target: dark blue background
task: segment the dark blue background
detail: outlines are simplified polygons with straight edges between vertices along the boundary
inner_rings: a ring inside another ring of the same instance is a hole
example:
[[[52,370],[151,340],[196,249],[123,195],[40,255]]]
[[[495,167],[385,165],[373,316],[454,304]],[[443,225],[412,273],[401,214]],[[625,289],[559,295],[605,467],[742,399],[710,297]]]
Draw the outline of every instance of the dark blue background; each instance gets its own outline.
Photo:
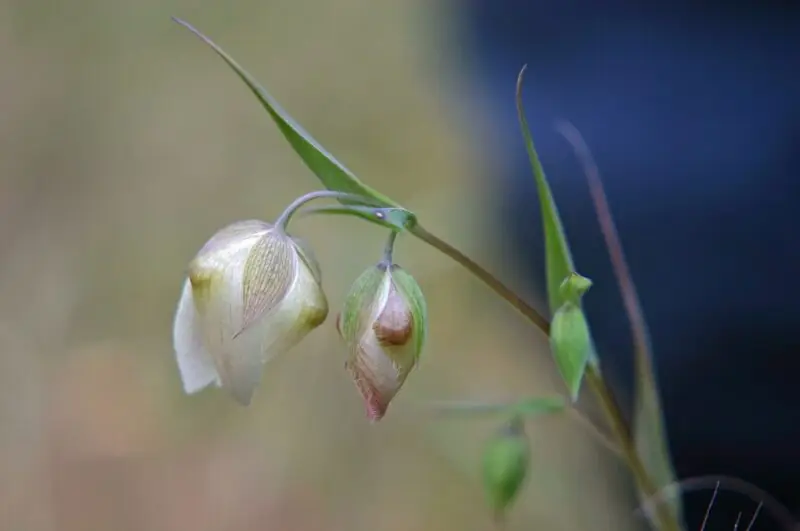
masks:
[[[474,75],[471,91],[490,117],[489,132],[503,166],[487,173],[487,185],[502,187],[504,200],[494,211],[502,218],[509,259],[530,272],[529,294],[543,285],[541,226],[534,183],[519,132],[514,103],[514,83],[521,66],[527,62],[525,104],[533,134],[571,242],[578,270],[595,282],[585,301],[603,363],[621,397],[629,400],[631,385],[630,332],[584,178],[568,144],[553,130],[557,119],[568,119],[581,131],[597,162],[651,331],[672,449],[679,477],[719,474],[738,476],[765,488],[800,515],[800,302],[797,298],[800,265],[800,6],[786,2],[702,3],[672,2],[648,7],[596,1],[472,0],[465,2],[459,45]],[[715,517],[721,529],[732,529],[735,512],[755,509],[740,497],[722,494]],[[711,492],[689,495],[689,529],[696,529]]]

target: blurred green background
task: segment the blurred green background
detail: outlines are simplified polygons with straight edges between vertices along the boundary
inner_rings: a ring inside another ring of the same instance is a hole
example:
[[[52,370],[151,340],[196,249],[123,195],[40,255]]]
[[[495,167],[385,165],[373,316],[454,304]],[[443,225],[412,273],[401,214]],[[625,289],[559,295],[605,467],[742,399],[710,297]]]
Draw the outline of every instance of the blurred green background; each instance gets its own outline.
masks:
[[[450,37],[458,2],[338,0],[197,1],[181,0],[0,0],[0,347],[0,528],[11,531],[462,530],[493,529],[478,477],[481,447],[498,422],[488,419],[442,418],[425,407],[425,400],[500,400],[561,391],[541,335],[458,267],[411,238],[401,238],[395,259],[417,276],[429,300],[432,333],[425,357],[379,425],[369,426],[359,397],[343,368],[345,355],[330,319],[287,357],[269,366],[251,408],[242,408],[216,389],[184,397],[171,348],[171,322],[187,262],[214,231],[238,218],[274,218],[290,200],[319,186],[242,83],[211,51],[169,18],[182,16],[207,33],[249,69],[300,123],[362,178],[418,213],[426,227],[494,269],[501,269],[491,246],[503,236],[478,218],[481,204],[491,193],[481,172],[479,109],[472,127],[464,127],[457,44]],[[617,462],[568,419],[550,418],[527,424],[535,454],[531,480],[509,518],[508,529],[633,529],[632,504]],[[384,233],[355,219],[297,220],[293,229],[312,244],[322,264],[333,316],[353,278],[380,257]]]

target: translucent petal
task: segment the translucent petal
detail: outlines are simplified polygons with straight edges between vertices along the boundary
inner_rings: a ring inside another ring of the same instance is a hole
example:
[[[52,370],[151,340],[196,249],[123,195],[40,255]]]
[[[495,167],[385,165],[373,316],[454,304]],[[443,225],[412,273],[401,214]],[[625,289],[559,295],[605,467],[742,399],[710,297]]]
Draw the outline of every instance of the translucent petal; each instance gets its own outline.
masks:
[[[309,268],[318,284],[322,285],[322,274],[320,266],[315,254],[312,248],[305,240],[293,235],[292,239],[297,250],[305,263]]]
[[[286,296],[274,309],[264,314],[230,342],[229,351],[232,358],[240,360],[253,360],[253,353],[258,353],[258,367],[241,363],[240,368],[244,373],[232,373],[231,385],[235,396],[243,405],[249,403],[258,384],[264,364],[283,354],[295,346],[311,331],[324,321],[328,313],[328,303],[311,270],[297,256],[296,261],[297,273],[295,280]]]
[[[274,233],[271,225],[255,222],[242,222],[217,233],[190,265],[190,277],[202,324],[203,341],[215,364],[223,386],[241,404],[248,405],[259,383],[265,362],[292,347],[327,316],[327,301],[311,271],[299,257],[289,237]],[[274,261],[264,254],[269,249],[278,255]]]
[[[194,305],[192,294],[191,284],[188,279],[184,283],[174,320],[173,337],[173,344],[184,389],[187,394],[193,394],[213,383],[219,384],[219,377],[212,358],[204,347],[202,333]]]
[[[243,313],[242,331],[248,327],[262,315],[271,311],[278,303],[284,299],[290,288],[296,274],[297,260],[295,247],[289,237],[275,230],[269,230],[255,242],[248,255],[244,266],[243,281],[243,298],[244,306]]]

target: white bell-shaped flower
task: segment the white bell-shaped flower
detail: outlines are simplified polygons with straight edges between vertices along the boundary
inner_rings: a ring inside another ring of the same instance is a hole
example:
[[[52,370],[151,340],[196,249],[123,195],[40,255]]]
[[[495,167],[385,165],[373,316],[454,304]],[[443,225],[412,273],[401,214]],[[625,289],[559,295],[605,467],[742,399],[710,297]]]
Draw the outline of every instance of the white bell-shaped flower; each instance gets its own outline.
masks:
[[[255,220],[235,222],[217,232],[202,248],[190,264],[175,317],[173,338],[175,352],[185,392],[192,395],[212,384],[225,388],[241,405],[248,405],[259,382],[266,362],[294,347],[312,330],[324,322],[328,313],[328,303],[321,286],[320,268],[310,250],[300,242],[269,223]]]

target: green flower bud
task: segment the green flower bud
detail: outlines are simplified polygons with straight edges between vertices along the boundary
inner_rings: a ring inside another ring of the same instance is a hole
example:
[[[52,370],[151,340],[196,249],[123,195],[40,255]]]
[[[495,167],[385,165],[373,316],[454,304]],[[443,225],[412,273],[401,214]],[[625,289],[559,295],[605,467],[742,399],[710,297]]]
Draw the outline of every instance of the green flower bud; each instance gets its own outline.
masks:
[[[516,416],[509,423],[496,433],[486,446],[483,457],[483,475],[484,487],[491,507],[497,519],[501,519],[520,491],[528,472],[530,457],[529,444],[524,432],[523,418]]]
[[[416,281],[405,271],[395,264],[384,261],[368,269],[356,280],[347,296],[336,326],[348,349],[348,358],[346,366],[364,400],[368,418],[374,422],[380,420],[385,414],[389,404],[400,389],[420,357],[427,335],[427,311],[425,299]]]
[[[551,323],[550,336],[551,347],[556,363],[569,391],[572,401],[577,400],[581,384],[590,355],[591,348],[589,328],[583,311],[578,305],[572,302],[565,302],[556,312]]]
[[[560,286],[560,293],[564,300],[577,304],[592,285],[592,281],[588,278],[584,277],[577,273],[571,272],[564,280]]]
[[[189,394],[197,392],[213,383],[225,389],[242,405],[249,405],[267,361],[289,350],[327,318],[329,304],[321,287],[320,269],[313,255],[305,245],[267,222],[248,220],[234,223],[217,232],[201,249],[189,266],[174,321],[173,339],[176,356],[185,392]]]

